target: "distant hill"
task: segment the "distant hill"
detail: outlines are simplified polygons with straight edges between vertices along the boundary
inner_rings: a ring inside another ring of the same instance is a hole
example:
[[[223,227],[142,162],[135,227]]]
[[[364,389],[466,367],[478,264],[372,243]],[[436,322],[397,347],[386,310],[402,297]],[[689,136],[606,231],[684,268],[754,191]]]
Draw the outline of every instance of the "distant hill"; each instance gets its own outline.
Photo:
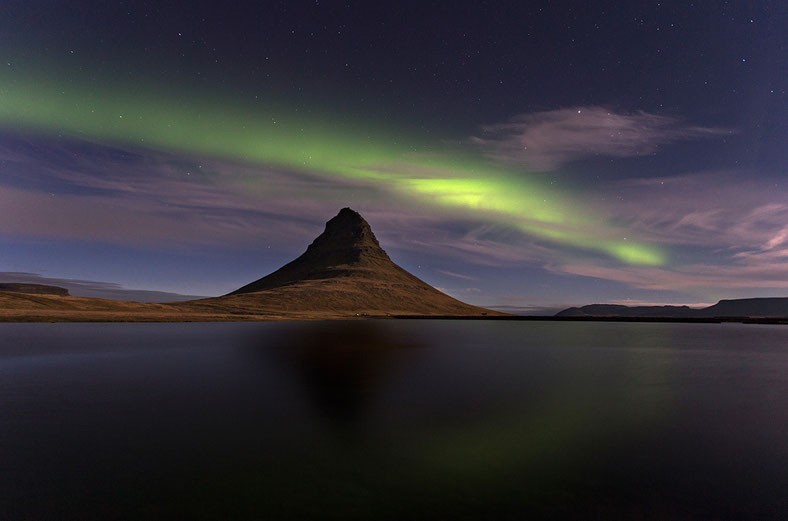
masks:
[[[687,306],[638,306],[632,307],[620,305],[602,304],[595,304],[579,307],[568,308],[555,315],[559,317],[599,317],[692,318],[733,317],[750,317],[754,318],[769,317],[788,317],[788,298],[778,297],[774,298],[759,298],[723,300],[714,305],[704,308],[691,308]]]
[[[56,286],[28,283],[0,283],[0,291],[40,295],[46,295],[69,296],[69,291],[65,288]]]
[[[274,272],[224,296],[190,302],[187,306],[204,310],[222,309],[272,312],[327,313],[334,315],[390,314],[395,315],[503,315],[503,313],[485,309],[461,302],[437,290],[394,263],[380,245],[366,220],[360,214],[349,208],[344,208],[326,224],[324,232],[315,239],[301,256]]]
[[[756,298],[744,299],[722,300],[712,306],[699,310],[702,316],[706,317],[710,316],[719,317],[788,317],[788,298],[778,297],[773,298]]]
[[[572,307],[559,312],[555,316],[571,317],[594,316],[649,317],[693,317],[697,316],[697,309],[690,308],[687,306],[639,306],[631,307],[622,305],[604,304],[593,304],[580,307]]]

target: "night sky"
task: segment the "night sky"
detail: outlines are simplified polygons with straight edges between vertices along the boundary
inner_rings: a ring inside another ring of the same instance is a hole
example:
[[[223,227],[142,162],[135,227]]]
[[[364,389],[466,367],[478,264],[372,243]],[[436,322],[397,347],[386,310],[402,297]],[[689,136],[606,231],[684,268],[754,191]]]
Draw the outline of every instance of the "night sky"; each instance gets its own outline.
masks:
[[[340,207],[351,206],[366,218],[393,260],[425,281],[466,302],[524,313],[595,302],[705,304],[729,297],[788,296],[788,8],[784,2],[468,2],[62,2],[4,0],[0,14],[0,279],[69,284],[92,296],[133,296],[129,289],[156,290],[189,295],[222,295],[266,274],[300,254]]]

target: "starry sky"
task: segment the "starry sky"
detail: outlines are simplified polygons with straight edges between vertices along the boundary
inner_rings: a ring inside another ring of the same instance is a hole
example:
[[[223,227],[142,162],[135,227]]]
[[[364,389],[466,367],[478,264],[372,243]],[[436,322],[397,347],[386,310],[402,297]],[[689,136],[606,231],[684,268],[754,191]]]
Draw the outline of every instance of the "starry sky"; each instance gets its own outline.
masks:
[[[65,2],[6,0],[0,8],[0,269],[2,280],[67,284],[75,294],[156,301],[177,295],[222,295],[268,273],[302,253],[331,217],[346,205],[362,213],[394,261],[432,285],[466,302],[521,313],[541,313],[594,302],[704,305],[727,297],[788,296],[788,8],[781,2],[336,2]]]

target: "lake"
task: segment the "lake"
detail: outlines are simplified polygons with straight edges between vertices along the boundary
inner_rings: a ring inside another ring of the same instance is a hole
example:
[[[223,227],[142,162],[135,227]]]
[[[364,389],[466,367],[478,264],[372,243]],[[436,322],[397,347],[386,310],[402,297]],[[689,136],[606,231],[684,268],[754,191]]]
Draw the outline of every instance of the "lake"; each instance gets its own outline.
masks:
[[[0,519],[526,519],[788,519],[788,327],[733,324],[381,320],[307,323],[77,324],[0,324]]]

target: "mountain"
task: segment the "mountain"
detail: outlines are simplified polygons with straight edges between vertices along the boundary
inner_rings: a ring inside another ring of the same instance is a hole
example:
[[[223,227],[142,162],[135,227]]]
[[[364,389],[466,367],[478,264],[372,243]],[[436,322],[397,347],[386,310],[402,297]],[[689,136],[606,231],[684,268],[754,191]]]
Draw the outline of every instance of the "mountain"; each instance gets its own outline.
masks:
[[[692,317],[697,316],[697,309],[690,308],[687,306],[630,306],[607,304],[593,304],[580,307],[572,307],[559,312],[555,316],[569,317],[598,316],[644,317]]]
[[[323,280],[341,278],[362,278],[368,280],[382,280],[421,284],[425,284],[392,262],[388,255],[381,247],[370,227],[361,215],[349,208],[343,208],[338,214],[326,223],[325,231],[310,244],[304,254],[276,271],[229,294],[231,295],[258,292],[307,280]]]
[[[788,298],[775,297],[773,298],[755,298],[743,299],[721,300],[715,305],[699,310],[702,316],[727,317],[788,317]]]
[[[721,300],[717,304],[704,308],[691,308],[687,306],[644,306],[630,307],[621,305],[599,304],[568,308],[555,315],[561,317],[625,317],[698,318],[731,317],[788,317],[788,298],[777,297],[775,298],[760,298]]]
[[[360,214],[349,208],[343,208],[337,215],[328,221],[323,232],[312,242],[301,256],[272,273],[221,297],[200,300],[185,304],[188,308],[206,311],[222,309],[231,312],[282,314],[298,316],[323,315],[331,317],[370,315],[504,315],[502,313],[470,305],[457,300],[437,290],[394,263],[382,248],[367,222]]]

